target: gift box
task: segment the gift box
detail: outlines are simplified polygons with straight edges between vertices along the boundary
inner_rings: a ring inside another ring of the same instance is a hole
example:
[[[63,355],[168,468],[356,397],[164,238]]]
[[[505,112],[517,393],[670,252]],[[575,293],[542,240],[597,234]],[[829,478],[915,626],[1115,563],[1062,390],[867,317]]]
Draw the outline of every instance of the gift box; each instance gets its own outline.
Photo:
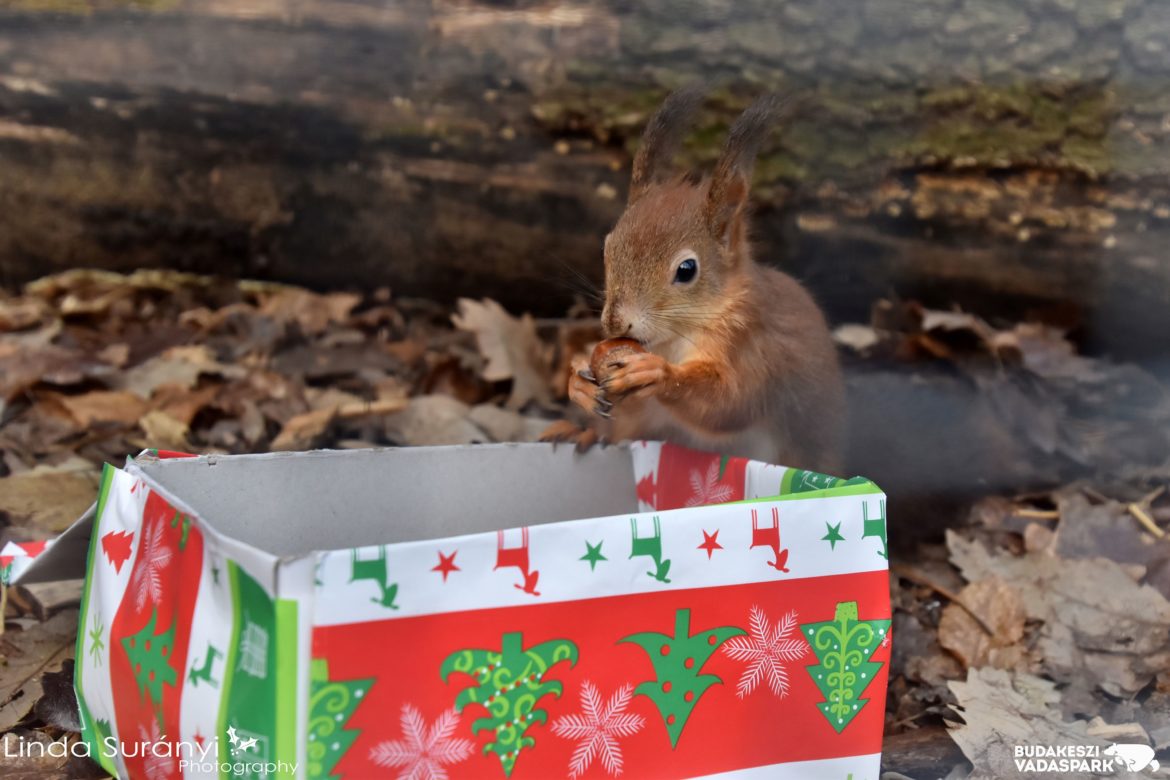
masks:
[[[700,777],[877,779],[890,641],[885,498],[876,485],[651,442],[579,453],[537,444],[187,457],[145,452],[122,468],[106,467],[96,507],[23,570],[24,581],[86,574],[75,666],[85,749],[111,773],[133,778],[455,778]]]

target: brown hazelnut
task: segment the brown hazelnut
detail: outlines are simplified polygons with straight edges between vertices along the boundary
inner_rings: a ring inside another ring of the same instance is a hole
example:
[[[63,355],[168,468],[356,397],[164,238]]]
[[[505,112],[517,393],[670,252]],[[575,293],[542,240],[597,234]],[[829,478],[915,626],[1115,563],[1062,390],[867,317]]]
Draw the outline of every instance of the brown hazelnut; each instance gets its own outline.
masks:
[[[590,369],[594,377],[599,380],[605,377],[607,364],[615,360],[619,360],[633,354],[646,352],[645,348],[638,341],[628,338],[615,338],[599,342],[593,351],[590,361]]]

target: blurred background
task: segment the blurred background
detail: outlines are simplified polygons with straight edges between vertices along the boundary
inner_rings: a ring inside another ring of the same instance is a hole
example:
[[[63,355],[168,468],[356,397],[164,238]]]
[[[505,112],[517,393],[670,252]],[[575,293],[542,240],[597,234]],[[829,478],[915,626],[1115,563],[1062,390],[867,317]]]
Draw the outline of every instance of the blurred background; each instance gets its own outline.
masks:
[[[757,170],[757,254],[804,280],[836,323],[869,321],[874,301],[895,296],[938,309],[960,306],[985,318],[1043,321],[1063,328],[1085,352],[1138,363],[1164,375],[1170,316],[1170,266],[1163,252],[1170,230],[1170,11],[1157,2],[1077,0],[963,3],[946,0],[795,0],[791,2],[254,2],[30,0],[4,3],[0,24],[0,281],[10,287],[54,271],[83,267],[125,271],[146,267],[295,283],[319,290],[388,288],[448,304],[459,296],[495,298],[511,310],[558,317],[571,305],[576,274],[601,287],[600,240],[623,207],[630,155],[645,119],[669,89],[701,79],[713,84],[708,109],[686,149],[689,164],[713,161],[730,119],[760,91],[783,88],[813,98],[763,152]]]
[[[761,255],[805,278],[836,321],[866,318],[873,299],[895,291],[936,306],[960,303],[1005,316],[1074,308],[1085,346],[1122,357],[1156,360],[1168,321],[1167,265],[1159,253],[1169,227],[1170,9],[1142,0],[1038,0],[967,3],[950,0],[793,0],[789,2],[437,2],[8,0],[0,18],[1,159],[0,278],[10,285],[62,269],[160,267],[336,288],[387,284],[408,295],[496,297],[506,306],[560,314],[569,297],[544,283],[570,267],[599,282],[599,238],[622,210],[631,149],[645,119],[667,90],[702,78],[713,85],[709,112],[688,147],[691,162],[712,161],[729,119],[763,89],[790,89],[816,98],[762,153],[757,177]]]
[[[849,472],[869,475],[891,494],[890,539],[899,571],[902,651],[890,704],[890,735],[941,722],[956,697],[946,682],[987,666],[1037,672],[1073,689],[1060,716],[1139,722],[1151,744],[1170,747],[1170,720],[1157,681],[1164,662],[1115,682],[1116,670],[1045,660],[1037,637],[980,615],[995,647],[1023,648],[1009,659],[936,632],[965,584],[943,532],[959,528],[1006,556],[1040,554],[1143,567],[1129,582],[1170,595],[1163,536],[1170,505],[1159,491],[1170,473],[1170,5],[1152,0],[705,0],[449,1],[305,0],[9,0],[0,3],[0,508],[6,538],[45,538],[67,521],[73,507],[43,517],[66,480],[144,445],[212,451],[530,439],[561,413],[567,360],[597,336],[590,313],[602,281],[601,240],[624,206],[630,159],[644,122],[669,90],[704,79],[711,95],[681,162],[710,165],[734,116],[761,92],[780,89],[808,97],[803,110],[764,146],[754,180],[756,256],[802,279],[830,315],[847,369],[852,413]],[[1110,645],[1119,624],[1107,616],[1083,653],[1166,652],[1166,643]],[[92,486],[76,481],[77,504]]]

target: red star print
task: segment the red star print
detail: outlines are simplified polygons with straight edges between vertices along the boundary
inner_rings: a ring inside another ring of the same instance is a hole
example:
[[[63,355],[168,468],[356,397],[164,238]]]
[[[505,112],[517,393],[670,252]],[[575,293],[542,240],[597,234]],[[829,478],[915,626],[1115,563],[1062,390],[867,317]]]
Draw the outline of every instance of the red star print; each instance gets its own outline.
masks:
[[[437,571],[442,573],[443,579],[445,583],[450,572],[462,570],[454,563],[457,550],[447,556],[438,550],[439,562],[431,571]]]
[[[197,729],[194,735],[194,740],[201,750],[204,747],[205,739]]]
[[[702,531],[704,538],[703,543],[699,545],[697,549],[705,549],[710,560],[715,549],[723,549],[722,545],[717,542],[718,529],[710,534],[704,530]]]

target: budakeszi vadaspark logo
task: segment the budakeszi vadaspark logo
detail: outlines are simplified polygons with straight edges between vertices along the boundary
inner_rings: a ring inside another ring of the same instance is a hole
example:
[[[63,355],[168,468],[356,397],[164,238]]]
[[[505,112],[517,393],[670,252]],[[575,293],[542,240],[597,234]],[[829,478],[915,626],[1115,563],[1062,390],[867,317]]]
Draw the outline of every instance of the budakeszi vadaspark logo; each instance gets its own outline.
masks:
[[[1143,744],[1114,744],[1104,750],[1104,755],[1115,758],[1116,762],[1129,771],[1138,771],[1149,770],[1153,772],[1158,772],[1160,767],[1153,748]]]
[[[1075,773],[1089,773],[1109,775],[1121,770],[1151,774],[1160,773],[1160,764],[1152,747],[1144,744],[1117,743],[1104,747],[1097,745],[1015,745],[1013,751],[1013,760],[1019,772],[1031,774],[1040,773],[1054,773],[1064,775]]]

